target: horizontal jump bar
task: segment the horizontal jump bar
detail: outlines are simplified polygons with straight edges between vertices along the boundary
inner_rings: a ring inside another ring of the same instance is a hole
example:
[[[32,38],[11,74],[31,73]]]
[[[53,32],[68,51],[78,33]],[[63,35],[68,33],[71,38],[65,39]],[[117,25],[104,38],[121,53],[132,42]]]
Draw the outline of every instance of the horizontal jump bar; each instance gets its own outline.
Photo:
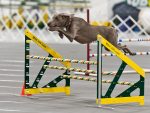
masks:
[[[55,61],[66,62],[77,63],[84,64],[97,65],[97,62],[95,61],[91,61],[81,60],[71,59],[73,60],[69,59],[64,59],[60,58],[48,57],[39,56],[27,55],[27,58],[37,59],[44,60]]]
[[[143,39],[145,38],[141,38],[135,39],[137,38],[133,38],[131,39],[118,39],[118,42],[137,42],[146,41],[150,41],[150,38],[147,38]]]
[[[73,75],[60,75],[64,78],[67,78],[80,80],[91,81],[95,82],[98,80],[96,78],[84,77],[77,76]],[[116,84],[123,85],[127,85],[131,86],[135,84],[134,83],[126,82],[116,82],[118,83],[113,82]],[[110,80],[102,80],[102,83],[112,83],[112,81]]]
[[[132,39],[128,38],[126,39],[118,39],[117,43],[118,41],[118,43],[125,42],[137,42],[150,41],[150,38],[147,38],[143,39],[145,38],[141,38],[135,39],[137,38],[130,38]],[[97,43],[97,41],[92,42],[95,43]]]
[[[101,73],[103,74],[101,75],[116,75],[117,71],[105,71]],[[81,72],[74,72],[75,75],[83,75],[88,76],[97,77],[97,74],[92,74],[86,75],[85,73]],[[122,74],[135,74],[137,72],[133,70],[127,70],[122,72],[124,73]],[[150,73],[150,69],[144,69],[145,73]]]
[[[135,55],[150,55],[150,52],[135,52]],[[102,55],[103,57],[110,56],[117,56],[115,54],[109,53],[103,53]],[[97,54],[90,54],[90,57],[97,57]],[[124,53],[124,55],[130,56],[130,54],[128,53]]]
[[[56,69],[61,70],[66,70],[79,72],[90,73],[95,74],[97,73],[93,70],[89,70],[76,68],[70,68],[58,66],[46,65],[44,65],[44,68]]]

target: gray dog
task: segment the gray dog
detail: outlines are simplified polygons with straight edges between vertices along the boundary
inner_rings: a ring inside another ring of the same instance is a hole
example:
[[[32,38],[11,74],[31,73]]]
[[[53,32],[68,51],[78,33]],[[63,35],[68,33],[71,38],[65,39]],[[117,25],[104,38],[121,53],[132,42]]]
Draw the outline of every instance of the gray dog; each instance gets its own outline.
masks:
[[[99,34],[106,38],[109,42],[119,49],[124,51],[125,53],[129,53],[131,55],[135,55],[135,53],[132,53],[126,46],[122,46],[119,44],[117,44],[117,39],[118,35],[116,30],[115,29],[111,27],[99,26],[93,26],[88,23],[83,19],[78,17],[74,17],[73,15],[70,15],[62,13],[63,14],[58,14],[54,16],[53,15],[52,22],[51,20],[48,24],[50,32],[51,31],[58,31],[59,33],[60,38],[63,38],[63,34],[64,35],[68,38],[70,42],[74,42],[72,41],[75,40],[80,43],[83,44],[91,43],[92,42],[97,40],[97,35]],[[108,51],[109,51],[106,47],[105,49]]]

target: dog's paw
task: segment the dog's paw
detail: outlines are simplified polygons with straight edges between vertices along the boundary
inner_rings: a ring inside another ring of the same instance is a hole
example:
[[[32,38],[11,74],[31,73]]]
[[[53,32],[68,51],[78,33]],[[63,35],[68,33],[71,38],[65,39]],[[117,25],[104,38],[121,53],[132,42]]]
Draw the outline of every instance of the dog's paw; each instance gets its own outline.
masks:
[[[72,42],[73,42],[73,38],[69,38],[69,41]]]
[[[63,34],[59,32],[59,35],[62,40],[63,38]]]

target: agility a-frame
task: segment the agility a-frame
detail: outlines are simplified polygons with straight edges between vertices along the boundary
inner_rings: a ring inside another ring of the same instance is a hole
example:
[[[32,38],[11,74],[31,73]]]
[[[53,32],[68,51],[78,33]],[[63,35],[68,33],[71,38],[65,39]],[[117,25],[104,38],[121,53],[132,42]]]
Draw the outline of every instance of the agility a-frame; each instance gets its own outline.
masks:
[[[145,74],[144,70],[128,57],[126,56],[119,50],[115,47],[113,45],[100,35],[97,36],[98,44],[100,43],[108,49],[113,53],[120,59],[122,60],[122,65],[121,63],[120,67],[117,72],[113,80],[105,94],[102,94],[103,88],[101,87],[102,85],[102,71],[99,72],[101,73],[98,73],[97,84],[97,88],[101,91],[97,91],[97,103],[104,104],[114,104],[125,103],[129,103],[136,102],[140,104],[140,105],[144,105],[144,84]],[[122,74],[124,70],[127,65],[137,72],[138,75],[139,73],[140,79],[138,81],[115,97],[113,97],[111,96]],[[139,95],[135,96],[133,96],[130,94],[136,90],[137,89],[139,89]],[[97,62],[99,62],[100,61],[99,58],[103,59],[101,58],[103,57],[99,54]],[[102,60],[101,60],[101,66],[102,64]],[[99,49],[101,47],[98,47],[98,48]],[[102,52],[102,49],[101,50]]]
[[[33,83],[32,84],[28,84],[30,83],[29,76],[32,76],[29,74],[30,64],[30,59],[28,57],[30,54],[30,45],[31,41],[32,41],[45,51],[48,53],[48,57],[63,58],[61,55],[49,47],[43,42],[28,30],[25,30],[25,72],[24,70],[25,78],[25,82],[23,86],[22,93],[22,95],[38,94],[41,93],[63,93],[63,91],[66,95],[70,95],[70,79],[66,78],[61,78],[63,77],[59,76],[42,87],[38,87],[38,85],[45,72],[47,68],[44,68],[44,65],[49,65],[50,61],[49,63],[48,60],[45,59],[45,61],[36,77]],[[61,62],[65,67],[69,68],[71,66],[70,62]],[[65,80],[65,86],[57,86],[57,82],[58,83],[63,80]],[[67,70],[63,73],[67,75],[68,73],[68,71]]]

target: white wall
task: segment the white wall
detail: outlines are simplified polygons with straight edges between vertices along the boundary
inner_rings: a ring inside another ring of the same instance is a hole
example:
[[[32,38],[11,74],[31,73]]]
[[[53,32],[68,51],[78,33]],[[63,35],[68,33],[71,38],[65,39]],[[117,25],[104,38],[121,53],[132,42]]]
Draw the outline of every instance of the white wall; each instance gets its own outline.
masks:
[[[110,0],[91,0],[91,5],[92,7],[90,11],[91,17],[90,15],[92,21],[93,20],[99,20],[97,21],[101,20],[103,21],[104,20],[108,20],[108,1]]]
[[[91,7],[92,5],[91,12],[91,20],[104,21],[108,20],[112,15],[112,9],[113,5],[122,1],[125,1],[123,0],[91,0]]]

